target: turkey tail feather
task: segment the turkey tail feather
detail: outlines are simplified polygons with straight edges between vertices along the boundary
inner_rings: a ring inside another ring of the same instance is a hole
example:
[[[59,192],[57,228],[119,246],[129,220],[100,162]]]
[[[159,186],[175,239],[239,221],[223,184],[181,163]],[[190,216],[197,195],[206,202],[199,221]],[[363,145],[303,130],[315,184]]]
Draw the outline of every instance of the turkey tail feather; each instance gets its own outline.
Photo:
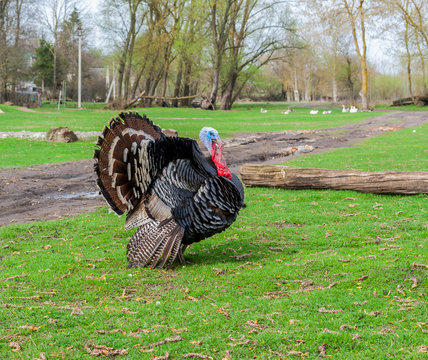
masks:
[[[153,268],[157,266],[163,267],[167,261],[171,265],[178,253],[173,250],[180,247],[184,233],[184,229],[177,224],[172,217],[164,221],[160,222],[152,220],[137,230],[130,240],[127,247],[127,257],[130,267],[135,267],[144,266],[148,264]]]
[[[120,215],[133,209],[147,189],[151,180],[150,175],[147,169],[149,167],[148,160],[141,155],[150,143],[154,141],[165,137],[160,128],[152,123],[145,115],[142,117],[136,113],[128,112],[130,113],[120,113],[118,117],[111,119],[108,127],[104,127],[102,134],[98,139],[97,144],[98,148],[94,153],[95,165],[94,165],[97,176],[97,184],[102,194],[110,206],[116,213]]]

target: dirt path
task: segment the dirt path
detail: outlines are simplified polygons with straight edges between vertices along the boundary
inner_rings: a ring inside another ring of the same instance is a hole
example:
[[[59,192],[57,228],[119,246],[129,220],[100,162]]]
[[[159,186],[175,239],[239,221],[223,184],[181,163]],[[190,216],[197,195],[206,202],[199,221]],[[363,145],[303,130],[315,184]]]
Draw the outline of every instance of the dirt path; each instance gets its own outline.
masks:
[[[79,161],[19,168],[9,168],[0,170],[0,225],[28,222],[40,220],[51,220],[93,210],[97,207],[106,204],[97,193],[93,171],[93,159]],[[237,172],[243,163],[280,163],[304,154],[304,151],[297,151],[291,155],[285,156],[293,148],[309,150],[313,147],[313,152],[321,152],[333,148],[351,146],[357,141],[402,127],[411,127],[421,125],[428,121],[428,112],[415,112],[401,111],[368,119],[363,123],[339,127],[330,129],[302,131],[289,131],[251,134],[247,133],[238,134],[234,139],[225,141],[225,156],[232,171]]]

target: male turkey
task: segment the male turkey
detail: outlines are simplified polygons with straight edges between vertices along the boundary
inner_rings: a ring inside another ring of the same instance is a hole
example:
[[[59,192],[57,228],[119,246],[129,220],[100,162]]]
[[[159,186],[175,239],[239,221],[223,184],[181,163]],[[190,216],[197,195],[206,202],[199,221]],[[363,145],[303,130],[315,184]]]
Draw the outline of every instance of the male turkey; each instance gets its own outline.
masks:
[[[196,141],[189,138],[168,137],[144,115],[143,117],[136,113],[121,113],[118,117],[110,121],[109,127],[105,127],[97,143],[98,147],[94,155],[98,186],[110,207],[119,215],[126,213],[125,229],[138,228],[127,245],[127,257],[130,267],[146,266],[157,267],[170,266],[177,256],[180,262],[184,262],[183,253],[187,245],[204,239],[224,230],[234,222],[240,209],[244,206],[244,193],[242,185],[238,177],[230,172],[223,158],[220,137],[214,128],[204,127],[200,133],[200,139],[211,154],[211,158],[204,157]]]

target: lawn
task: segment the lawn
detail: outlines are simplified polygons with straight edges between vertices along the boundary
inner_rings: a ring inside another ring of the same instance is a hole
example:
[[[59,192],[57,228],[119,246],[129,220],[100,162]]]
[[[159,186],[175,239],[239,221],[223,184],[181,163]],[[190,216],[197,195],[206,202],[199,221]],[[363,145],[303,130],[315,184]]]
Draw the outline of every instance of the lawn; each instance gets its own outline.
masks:
[[[253,132],[276,131],[291,129],[316,129],[340,126],[349,123],[358,123],[369,117],[383,113],[368,113],[344,114],[339,110],[333,110],[333,114],[325,115],[309,115],[309,109],[298,108],[291,114],[282,116],[281,111],[288,108],[283,104],[254,104],[244,105],[240,104],[234,110],[226,112],[212,112],[189,108],[161,108],[135,109],[141,113],[146,113],[150,119],[163,128],[175,128],[181,136],[198,137],[200,129],[205,126],[215,127],[223,137],[229,137],[238,132]],[[47,131],[53,127],[66,126],[75,131],[101,131],[111,118],[119,113],[116,111],[104,110],[102,104],[86,103],[87,109],[79,110],[72,108],[53,110],[47,105],[35,112],[24,112],[13,106],[0,105],[4,113],[0,115],[0,131]],[[43,163],[50,163],[91,158],[93,154],[93,141],[80,142],[76,144],[54,144],[44,141],[4,139],[0,139],[0,167],[15,166],[24,166]],[[268,113],[260,113],[260,106],[268,109]]]
[[[206,111],[190,108],[138,108],[134,111],[145,114],[158,125],[164,128],[175,128],[181,136],[198,137],[200,129],[205,126],[215,127],[223,137],[231,137],[234,133],[243,131],[248,132],[278,131],[288,129],[316,129],[334,127],[350,123],[360,122],[369,117],[380,115],[383,112],[349,114],[337,109],[328,115],[309,115],[309,109],[298,108],[291,114],[282,116],[281,111],[287,109],[286,104],[257,104],[239,105],[230,111]],[[5,114],[0,114],[0,131],[48,131],[51,127],[67,126],[74,131],[100,131],[118,111],[105,110],[101,107],[94,108],[92,103],[90,109],[78,110],[72,108],[68,109],[54,110],[45,107],[32,113],[20,111],[14,106],[0,105]],[[261,106],[267,109],[267,113],[260,113]]]
[[[428,258],[425,248],[428,237],[427,196],[394,196],[365,194],[348,191],[295,191],[249,187],[246,191],[246,205],[231,228],[188,249],[185,254],[189,264],[167,270],[151,269],[128,269],[126,265],[126,244],[133,231],[123,230],[124,220],[102,208],[95,212],[55,221],[0,227],[0,358],[16,359],[41,357],[70,359],[93,358],[97,350],[107,356],[119,353],[117,359],[153,359],[169,352],[169,359],[182,359],[192,353],[215,359],[267,359],[294,358],[317,359],[326,356],[336,359],[426,359],[427,307],[426,303]],[[422,126],[414,134],[412,129],[401,130],[361,143],[358,155],[343,155],[340,148],[330,153],[296,160],[294,165],[323,167],[334,163],[336,168],[355,168],[365,170],[426,170],[426,150],[427,126]],[[419,161],[410,161],[416,153]]]
[[[318,154],[310,154],[306,156],[294,159],[286,163],[286,166],[307,167],[350,170],[373,171],[387,170],[394,171],[428,171],[428,148],[427,144],[428,134],[428,122],[423,125],[386,133],[382,135],[362,141],[352,147],[348,147],[336,149]]]

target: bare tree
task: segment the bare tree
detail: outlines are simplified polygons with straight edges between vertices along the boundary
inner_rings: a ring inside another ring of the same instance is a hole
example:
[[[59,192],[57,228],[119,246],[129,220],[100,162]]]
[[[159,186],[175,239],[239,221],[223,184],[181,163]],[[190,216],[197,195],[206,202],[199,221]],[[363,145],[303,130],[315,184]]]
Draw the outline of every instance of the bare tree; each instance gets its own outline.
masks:
[[[74,0],[44,0],[42,3],[42,10],[41,12],[44,25],[53,41],[53,82],[52,97],[53,99],[52,104],[53,108],[56,97],[56,94],[58,85],[57,83],[58,67],[57,69],[58,61],[58,54],[60,45],[59,39],[63,23],[65,22],[69,15],[75,7],[75,3]]]
[[[368,77],[367,54],[366,31],[366,13],[365,0],[341,0],[344,7],[350,23],[353,38],[357,55],[361,64],[361,73],[362,83],[360,93],[362,101],[362,108],[366,110],[368,109]]]
[[[212,87],[210,97],[210,101],[215,108],[220,80],[220,73],[225,49],[227,41],[227,36],[229,33],[230,24],[231,8],[235,1],[231,0],[213,0],[210,5],[211,29],[213,49],[213,56]]]
[[[228,110],[237,98],[253,72],[244,70],[254,68],[258,69],[275,58],[276,51],[289,47],[294,47],[295,45],[289,42],[288,34],[293,34],[294,30],[287,21],[289,17],[277,7],[278,3],[267,2],[256,0],[242,0],[231,3],[229,19],[229,34],[227,38],[227,48],[225,53],[226,65],[226,75],[222,85],[222,90],[221,110]]]
[[[22,79],[25,74],[26,61],[25,56],[24,32],[31,22],[28,17],[28,10],[32,5],[30,1],[26,0],[2,0],[0,3],[0,90],[5,96],[9,90],[14,90],[18,81]]]

